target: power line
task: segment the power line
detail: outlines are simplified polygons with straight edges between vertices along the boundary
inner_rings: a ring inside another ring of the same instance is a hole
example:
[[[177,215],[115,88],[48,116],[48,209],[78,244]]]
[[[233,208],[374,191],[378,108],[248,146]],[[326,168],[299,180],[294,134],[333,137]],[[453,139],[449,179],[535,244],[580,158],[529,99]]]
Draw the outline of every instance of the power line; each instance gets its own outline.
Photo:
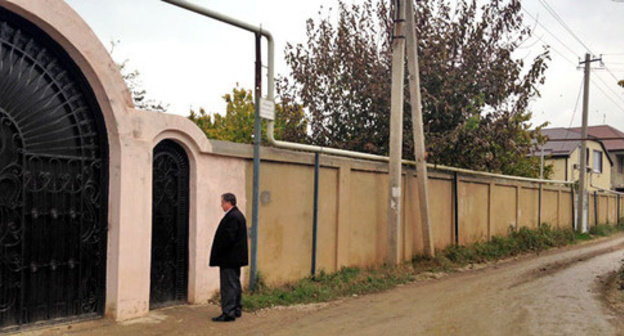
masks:
[[[572,53],[576,55],[576,52],[570,48],[567,44],[562,41],[553,33],[545,26],[540,22],[538,21],[536,17],[535,17],[523,7],[520,8],[541,27],[557,41]]]
[[[612,102],[623,112],[624,112],[624,108],[609,95],[604,90],[601,86],[599,86],[597,82],[592,78],[590,78],[590,79],[595,86]]]
[[[617,102],[600,86],[598,84],[593,77],[589,79],[596,85],[596,88],[615,105],[621,110],[624,112],[624,108],[622,108],[618,102]],[[576,67],[578,64],[572,61],[568,58],[560,51],[556,48],[552,46],[551,45],[551,49],[560,55],[561,57],[572,65]],[[611,92],[615,94],[619,99],[619,96],[613,91],[612,90],[608,84],[606,84],[607,88],[611,89]],[[594,76],[597,78],[604,82],[599,76]],[[576,107],[575,106],[575,111],[573,112],[575,115],[576,111]],[[551,34],[550,31],[546,30]]]
[[[580,85],[576,100],[574,107],[572,116],[568,128],[570,128],[574,119],[575,115],[577,111],[578,104],[580,100],[581,93],[583,88],[583,82],[581,79],[581,85]]]
[[[619,80],[613,73],[605,64],[604,67],[606,70],[616,82],[616,83],[620,81]]]
[[[579,65],[575,62],[567,58],[565,55],[555,48],[551,46],[551,49],[561,56],[563,58],[570,63],[575,67]]]
[[[575,104],[573,109],[573,113],[569,123],[568,129],[571,128],[573,121],[577,111],[578,104],[580,100],[581,93],[583,88],[583,80],[581,80]],[[559,149],[559,150],[563,149],[564,143],[562,143]],[[569,135],[569,132],[567,132],[565,138],[567,139]]]
[[[610,85],[606,82],[599,76],[597,75],[598,76],[594,76],[598,79],[608,88],[611,93],[612,93],[622,101],[623,104],[624,102],[624,98],[623,98],[616,92],[611,88],[611,85]]]
[[[542,5],[555,19],[569,34],[587,50],[590,54],[594,54],[590,49],[572,30],[556,11],[544,0],[538,0]],[[609,95],[599,86],[597,86],[602,93],[610,100],[620,109],[624,112],[624,109]],[[617,97],[624,102],[624,100],[606,83],[604,81],[599,75],[595,76],[595,77],[605,84],[606,87]],[[605,69],[617,83],[618,80],[617,78],[613,73],[605,64],[604,66]],[[565,44],[563,45],[573,53],[575,52]],[[561,43],[564,44],[550,32],[547,31]],[[557,53],[561,54],[560,52],[553,48]],[[564,59],[570,61],[565,56]],[[592,78],[592,82],[596,83]]]
[[[539,1],[548,12],[560,23],[562,27],[570,33],[574,39],[582,45],[590,54],[594,54],[590,49],[572,30],[551,6],[544,0],[539,0]]]

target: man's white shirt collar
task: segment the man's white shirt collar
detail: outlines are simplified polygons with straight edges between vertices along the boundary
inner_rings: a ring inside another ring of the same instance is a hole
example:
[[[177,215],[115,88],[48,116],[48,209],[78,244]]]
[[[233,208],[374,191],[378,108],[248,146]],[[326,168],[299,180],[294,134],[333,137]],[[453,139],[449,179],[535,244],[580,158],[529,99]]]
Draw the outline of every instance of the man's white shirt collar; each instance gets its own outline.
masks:
[[[233,208],[234,210],[234,206],[232,207],[225,212],[224,215],[225,217]]]

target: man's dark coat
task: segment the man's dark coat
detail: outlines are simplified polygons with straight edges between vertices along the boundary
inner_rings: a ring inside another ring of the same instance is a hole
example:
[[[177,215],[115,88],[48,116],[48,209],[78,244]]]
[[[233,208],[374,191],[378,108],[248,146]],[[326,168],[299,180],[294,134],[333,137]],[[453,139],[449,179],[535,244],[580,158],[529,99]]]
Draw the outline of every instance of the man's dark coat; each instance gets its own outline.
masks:
[[[210,266],[215,266],[227,268],[234,268],[248,265],[248,249],[246,219],[237,207],[233,207],[222,219],[217,229],[213,242],[210,259]]]

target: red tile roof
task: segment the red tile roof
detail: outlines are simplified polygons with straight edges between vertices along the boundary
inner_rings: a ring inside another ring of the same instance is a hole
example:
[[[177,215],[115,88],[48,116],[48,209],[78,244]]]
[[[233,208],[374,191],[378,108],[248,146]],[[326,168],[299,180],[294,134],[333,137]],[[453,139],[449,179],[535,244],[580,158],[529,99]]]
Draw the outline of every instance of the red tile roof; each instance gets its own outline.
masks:
[[[541,130],[541,134],[547,137],[546,143],[542,146],[537,148],[528,155],[537,156],[541,154],[543,148],[543,154],[547,156],[560,157],[564,156],[569,157],[576,148],[580,147],[581,143],[581,132],[580,128],[547,128]],[[606,147],[605,143],[589,132],[588,138],[600,144],[605,152],[610,152],[611,150]],[[607,155],[609,161],[612,165],[613,163],[611,156]],[[624,134],[615,129],[611,128],[620,134],[622,134],[624,139]],[[624,140],[615,140],[616,141],[622,141],[624,144]],[[591,126],[595,128],[600,126]],[[621,135],[612,135],[616,137]],[[619,149],[611,149],[616,151]]]
[[[601,139],[605,147],[609,151],[619,151],[624,150],[624,133],[608,125],[600,125],[596,126],[588,126],[588,135]],[[575,128],[570,128],[570,130],[580,133],[581,129],[579,126]],[[620,137],[623,139],[603,140],[603,138],[612,138],[614,137]]]

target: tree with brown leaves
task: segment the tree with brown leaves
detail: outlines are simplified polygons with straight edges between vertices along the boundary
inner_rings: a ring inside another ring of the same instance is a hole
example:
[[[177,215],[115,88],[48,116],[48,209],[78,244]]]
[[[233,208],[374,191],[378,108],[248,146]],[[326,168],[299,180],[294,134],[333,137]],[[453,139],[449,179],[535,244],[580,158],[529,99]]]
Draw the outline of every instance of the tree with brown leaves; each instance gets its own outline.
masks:
[[[539,133],[540,126],[532,130],[528,108],[529,99],[539,94],[537,87],[543,83],[549,57],[547,48],[528,64],[513,56],[518,47],[531,36],[530,28],[524,24],[519,0],[493,1],[478,6],[477,1],[462,2],[454,6],[447,0],[423,0],[415,2],[424,127],[429,161],[458,167],[527,176],[539,175],[539,161],[528,156],[532,148],[543,141]],[[366,0],[361,4],[348,5],[339,0],[336,9],[337,22],[331,12],[306,22],[307,39],[304,43],[288,44],[285,51],[290,74],[278,80],[279,95],[303,105],[309,117],[311,129],[309,140],[315,144],[385,155],[388,151],[392,27],[391,10],[385,0]],[[408,157],[413,155],[412,130],[407,84],[405,93],[404,152]]]

